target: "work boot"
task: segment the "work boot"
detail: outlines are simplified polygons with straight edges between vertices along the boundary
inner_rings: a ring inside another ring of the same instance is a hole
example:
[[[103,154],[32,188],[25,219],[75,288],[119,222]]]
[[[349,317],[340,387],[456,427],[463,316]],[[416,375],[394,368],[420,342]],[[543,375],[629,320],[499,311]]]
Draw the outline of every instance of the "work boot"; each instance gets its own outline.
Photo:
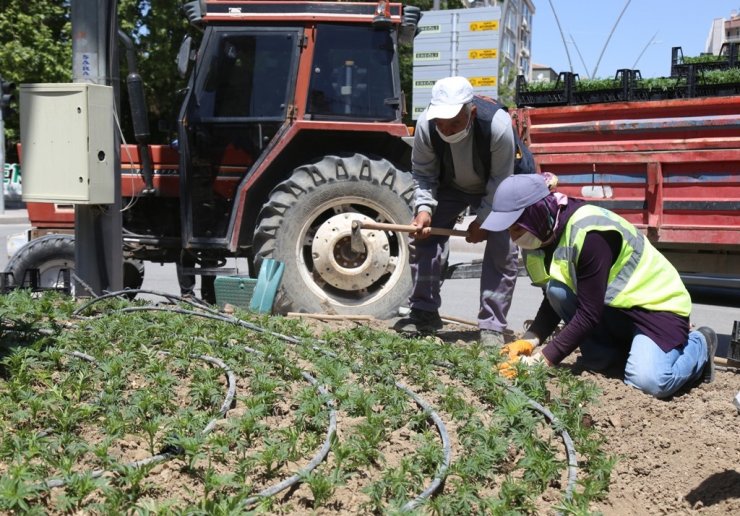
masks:
[[[408,316],[397,321],[393,328],[398,332],[407,333],[433,334],[438,330],[443,329],[443,323],[437,311],[428,311],[412,308]]]
[[[498,351],[504,346],[505,342],[504,333],[495,330],[485,329],[481,329],[479,333],[479,341],[484,349],[485,347],[490,351]]]
[[[707,362],[704,367],[702,378],[703,383],[710,383],[714,381],[715,371],[714,359],[718,342],[716,332],[710,328],[705,326],[699,328],[696,330],[704,336],[707,347]]]

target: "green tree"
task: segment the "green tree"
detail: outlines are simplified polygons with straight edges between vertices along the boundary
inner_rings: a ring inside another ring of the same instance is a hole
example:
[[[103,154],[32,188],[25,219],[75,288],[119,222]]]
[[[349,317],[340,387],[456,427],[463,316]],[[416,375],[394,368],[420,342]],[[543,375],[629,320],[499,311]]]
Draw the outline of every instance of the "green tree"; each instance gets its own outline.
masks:
[[[69,0],[0,0],[0,74],[5,79],[16,83],[53,82],[69,82],[71,78],[71,28],[69,16]],[[15,157],[15,146],[19,137],[19,121],[17,110],[5,122],[6,131],[7,161],[13,161]]]
[[[0,76],[17,84],[40,82],[69,82],[72,78],[72,36],[70,0],[0,0]],[[156,131],[158,120],[164,120],[173,125],[182,99],[176,92],[184,87],[184,82],[177,73],[175,60],[180,43],[188,28],[188,23],[181,11],[181,3],[168,0],[118,0],[119,25],[134,41],[139,70],[144,82],[154,141],[164,141],[167,136]],[[122,98],[122,118],[126,140],[132,140],[129,119],[125,81],[128,70],[125,54],[122,48],[120,70]],[[15,145],[19,138],[19,117],[15,112],[5,123],[9,162],[15,159]]]
[[[132,38],[135,46],[139,72],[144,82],[152,136],[154,143],[166,143],[167,134],[156,130],[160,120],[173,129],[184,95],[180,93],[187,83],[177,74],[176,59],[180,45],[190,26],[181,10],[182,2],[175,3],[171,0],[119,0],[119,24],[122,30]],[[124,125],[124,133],[130,133],[127,129],[129,116],[125,88],[125,78],[128,72],[127,64],[122,54],[121,58],[122,106]]]
[[[503,74],[504,70],[503,62],[502,59],[499,63],[499,71],[498,100],[504,105],[512,109],[516,107],[516,78],[517,76],[515,67],[510,67],[508,75],[505,78]]]

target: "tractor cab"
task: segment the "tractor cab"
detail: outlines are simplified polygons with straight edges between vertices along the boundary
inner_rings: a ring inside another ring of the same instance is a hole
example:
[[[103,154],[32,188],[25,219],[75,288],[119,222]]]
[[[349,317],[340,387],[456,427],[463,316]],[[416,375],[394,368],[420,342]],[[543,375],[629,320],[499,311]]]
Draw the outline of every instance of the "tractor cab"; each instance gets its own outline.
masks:
[[[278,178],[271,180],[261,177],[277,159],[285,165],[269,174],[287,173],[297,164],[311,158],[305,145],[299,152],[305,155],[282,156],[280,146],[290,136],[292,127],[299,121],[337,131],[354,129],[353,123],[401,123],[402,106],[397,54],[397,29],[402,20],[400,4],[374,3],[231,1],[210,0],[190,3],[187,10],[191,22],[204,30],[180,118],[181,194],[183,243],[185,247],[198,249],[221,248],[236,240],[234,234],[245,213],[238,201],[255,182],[271,188]]]

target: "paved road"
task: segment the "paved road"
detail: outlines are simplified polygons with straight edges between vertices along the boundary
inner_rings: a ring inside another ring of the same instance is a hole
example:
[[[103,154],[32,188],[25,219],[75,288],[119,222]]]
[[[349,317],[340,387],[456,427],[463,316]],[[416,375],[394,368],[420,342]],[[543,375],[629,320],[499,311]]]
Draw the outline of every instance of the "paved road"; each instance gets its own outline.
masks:
[[[710,326],[717,332],[719,339],[718,356],[726,356],[734,321],[740,321],[740,290],[688,286],[692,298],[693,306],[691,321],[696,326]],[[475,319],[479,307],[478,296],[478,279],[447,280],[442,287],[442,302],[441,313],[467,319]],[[509,328],[515,331],[521,331],[523,322],[534,317],[542,299],[541,290],[531,285],[527,277],[523,276],[518,278],[508,320]],[[455,245],[451,246],[450,264],[463,263],[482,258],[482,249],[478,252],[471,252],[470,248],[458,243],[458,252],[455,251]]]
[[[713,327],[718,334],[720,343],[718,355],[725,356],[733,326],[733,322],[740,319],[740,290],[691,287],[690,291],[694,302],[692,322],[698,326],[705,325]],[[469,320],[475,320],[478,309],[478,279],[459,279],[446,281],[442,287],[442,300],[441,313]],[[526,277],[520,277],[517,284],[509,317],[509,327],[515,331],[520,331],[525,320],[530,319],[534,316],[541,301],[541,291],[531,285]],[[174,265],[170,264],[163,265],[147,263],[143,288],[170,293],[179,293]],[[29,227],[24,210],[8,210],[0,215],[0,248],[12,248],[19,242],[14,236],[21,235]],[[476,245],[466,244],[463,239],[453,237],[451,241],[450,263],[464,263],[482,257],[482,244]],[[228,266],[247,272],[246,259],[232,261]],[[8,257],[6,253],[0,252],[0,270],[4,270]]]

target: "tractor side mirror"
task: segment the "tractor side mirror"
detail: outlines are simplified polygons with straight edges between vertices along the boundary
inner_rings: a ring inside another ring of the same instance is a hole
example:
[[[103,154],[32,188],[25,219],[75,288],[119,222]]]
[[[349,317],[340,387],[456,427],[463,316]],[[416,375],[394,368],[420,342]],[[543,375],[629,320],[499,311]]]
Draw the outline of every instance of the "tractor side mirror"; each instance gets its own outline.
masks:
[[[181,78],[185,78],[187,74],[191,57],[192,38],[190,36],[186,36],[183,40],[180,46],[177,57],[177,69],[179,74]]]

